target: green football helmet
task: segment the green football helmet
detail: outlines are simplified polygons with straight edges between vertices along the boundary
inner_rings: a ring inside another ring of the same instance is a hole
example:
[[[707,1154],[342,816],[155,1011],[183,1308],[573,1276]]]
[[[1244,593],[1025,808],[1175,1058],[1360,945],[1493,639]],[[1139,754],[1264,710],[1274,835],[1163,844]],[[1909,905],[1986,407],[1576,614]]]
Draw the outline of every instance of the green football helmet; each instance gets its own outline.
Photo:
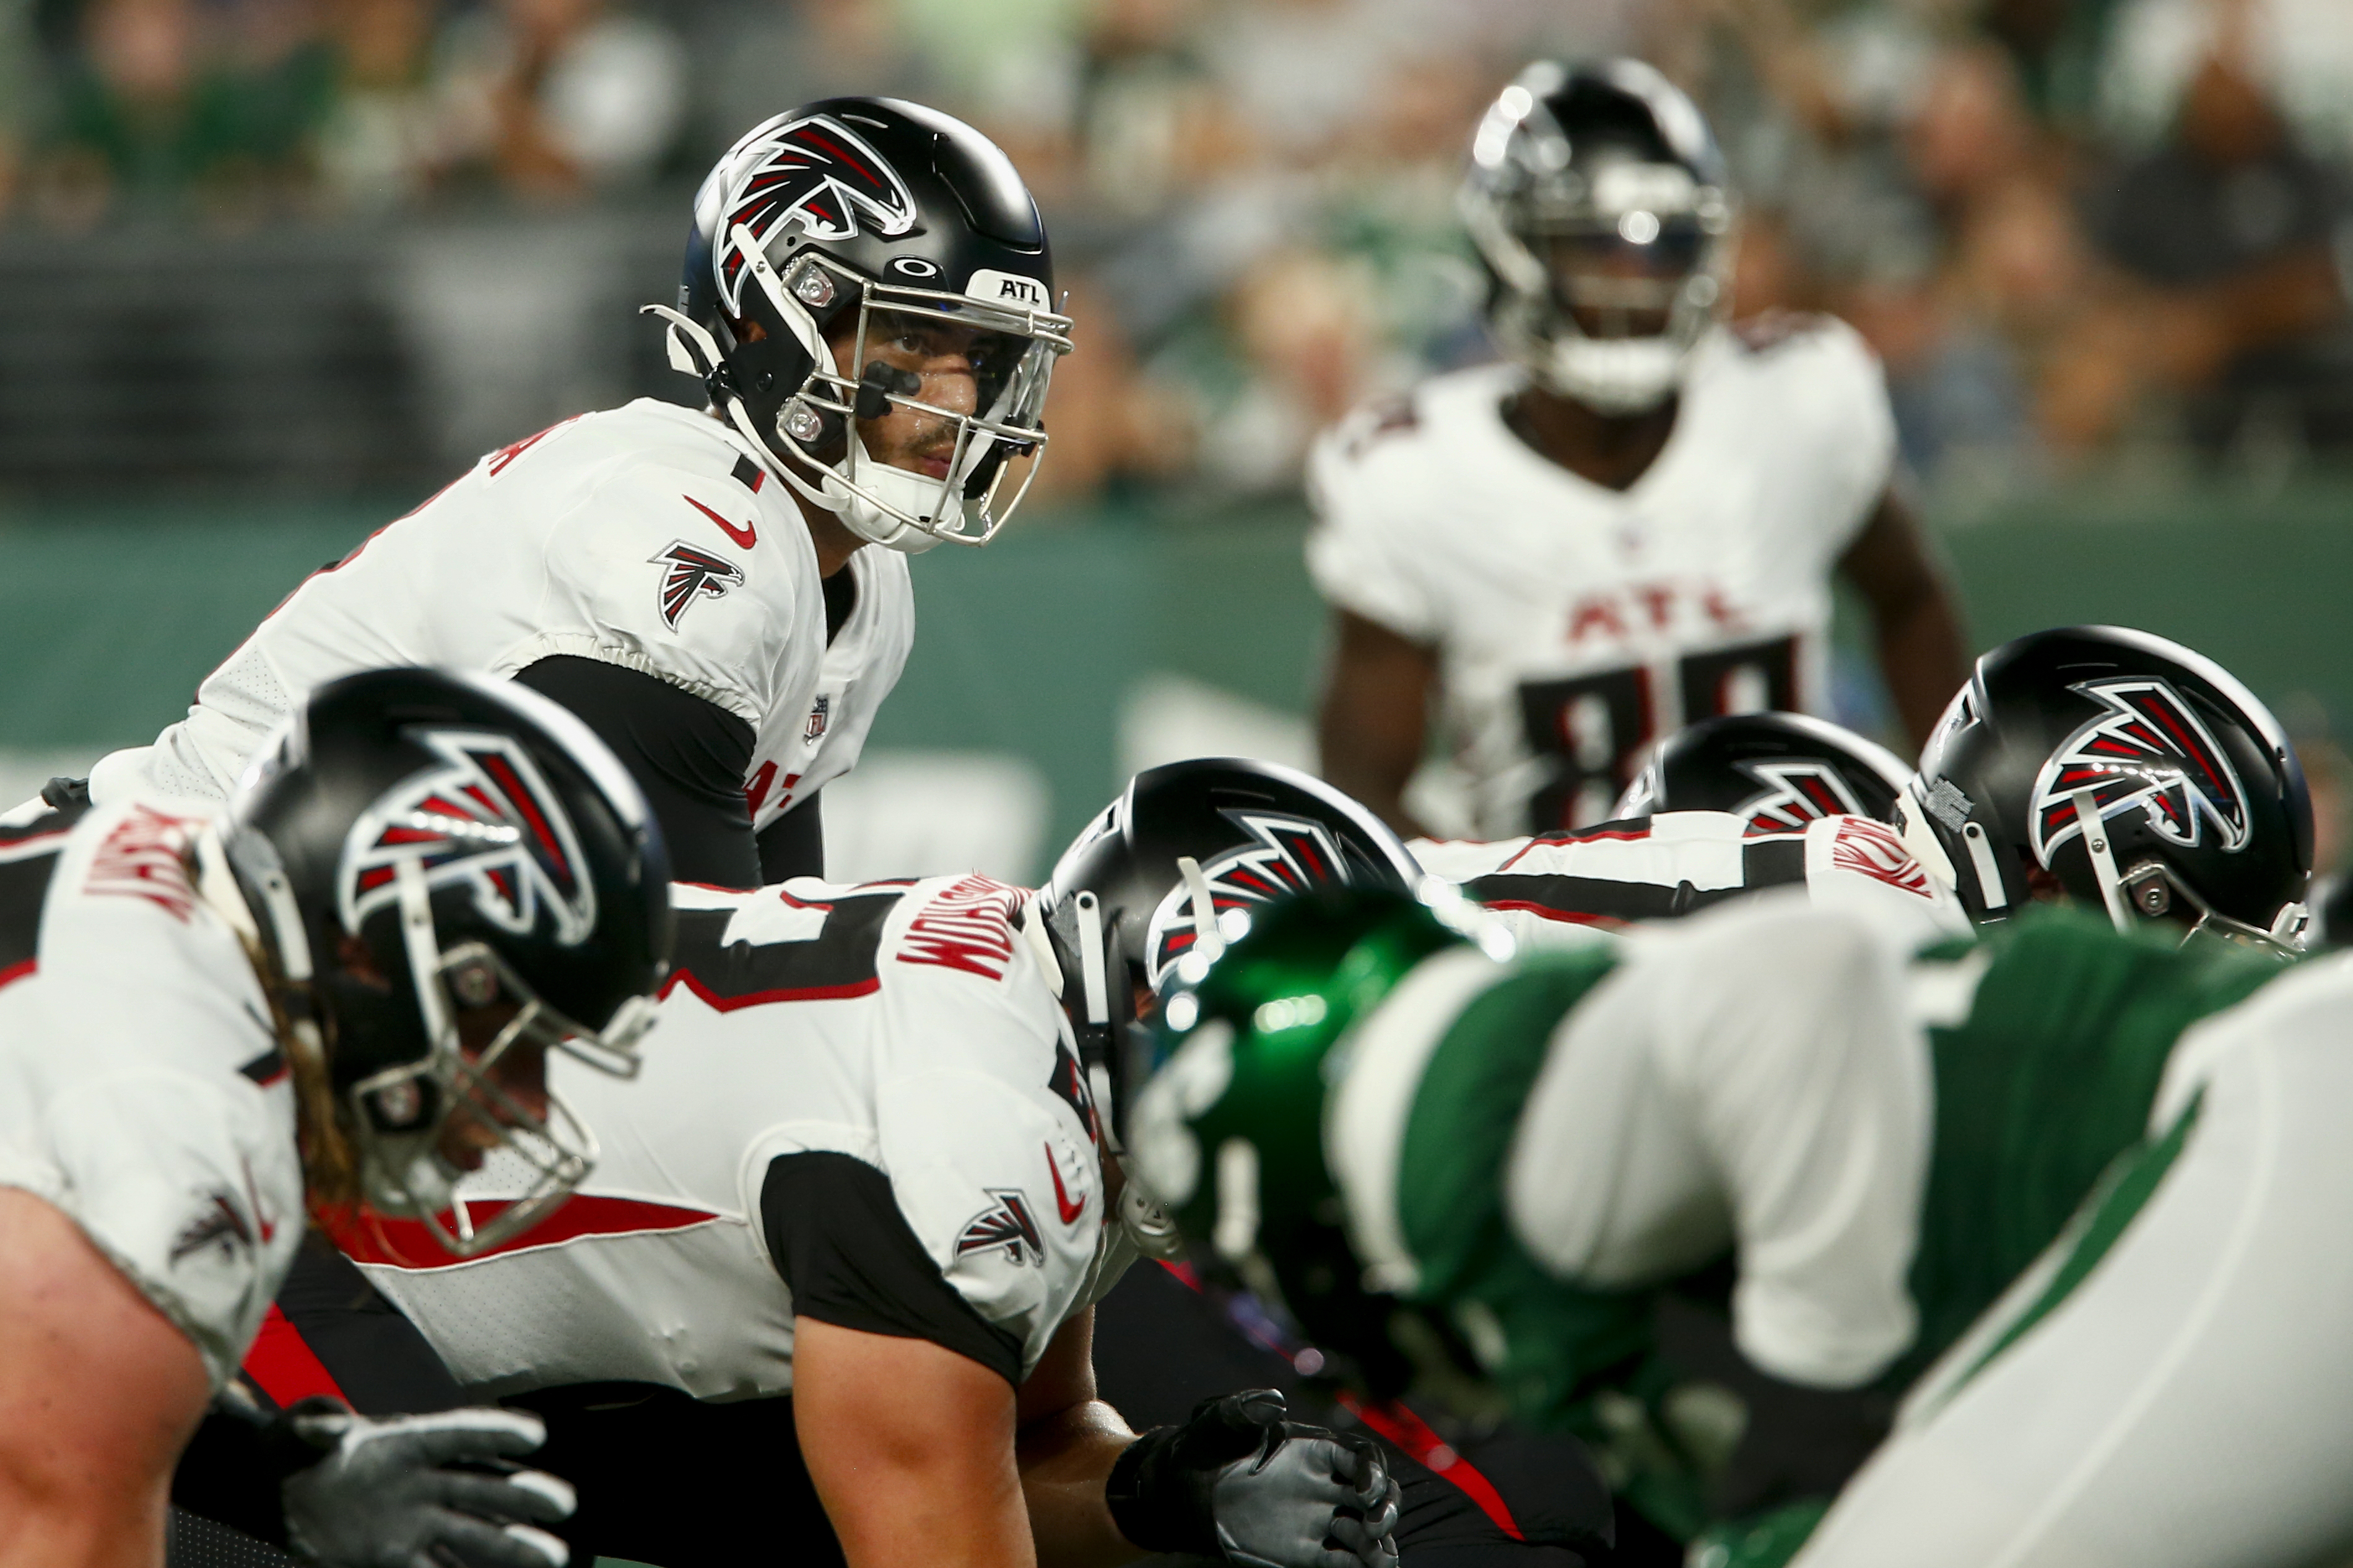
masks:
[[[1392,889],[1326,885],[1247,913],[1205,972],[1177,979],[1150,1035],[1154,1064],[1131,1113],[1131,1166],[1205,1265],[1226,1271],[1288,1316],[1324,1353],[1346,1358],[1335,1371],[1381,1398],[1402,1393],[1412,1370],[1390,1342],[1389,1321],[1399,1303],[1366,1284],[1348,1240],[1341,1195],[1326,1164],[1324,1125],[1327,1091],[1344,1072],[1352,1034],[1422,961],[1441,951],[1475,944],[1499,959],[1510,956],[1511,937],[1449,885],[1427,878],[1419,897]]]

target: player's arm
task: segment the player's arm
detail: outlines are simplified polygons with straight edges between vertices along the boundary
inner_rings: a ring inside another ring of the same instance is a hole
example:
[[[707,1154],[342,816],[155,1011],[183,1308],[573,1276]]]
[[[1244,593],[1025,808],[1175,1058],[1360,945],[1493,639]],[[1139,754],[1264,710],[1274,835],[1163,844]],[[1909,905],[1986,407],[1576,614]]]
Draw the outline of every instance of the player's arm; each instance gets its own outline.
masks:
[[[23,1190],[0,1192],[0,1564],[66,1568],[144,1568],[161,1558],[169,1481],[176,1457],[204,1411],[211,1389],[195,1345],[103,1257],[64,1213]]]
[[[851,1568],[926,1563],[955,1568],[1027,1564],[1037,1562],[1015,1456],[1017,1405],[1014,1387],[997,1372],[929,1340],[858,1331],[803,1315],[797,1322],[794,1353],[795,1420],[805,1461]]]
[[[610,747],[637,781],[663,832],[675,879],[749,889],[762,885],[761,862],[744,792],[755,735],[744,719],[659,678],[603,660],[567,655],[538,659],[514,678],[575,712]]]
[[[1144,1555],[1119,1531],[1106,1500],[1105,1487],[1118,1458],[1136,1437],[1114,1409],[1098,1398],[1092,1359],[1092,1308],[1065,1322],[1017,1394],[1017,1460],[1039,1561],[1050,1565],[1111,1565]]]
[[[1840,570],[1862,595],[1871,612],[1880,668],[1908,737],[1915,748],[1924,744],[1947,703],[1968,677],[1969,667],[1957,605],[1944,570],[1911,504],[1891,485],[1840,562]]]
[[[1423,758],[1429,700],[1439,672],[1436,650],[1345,609],[1335,609],[1335,649],[1318,710],[1318,740],[1324,777],[1360,801],[1408,837],[1424,833],[1403,806],[1402,793]]]

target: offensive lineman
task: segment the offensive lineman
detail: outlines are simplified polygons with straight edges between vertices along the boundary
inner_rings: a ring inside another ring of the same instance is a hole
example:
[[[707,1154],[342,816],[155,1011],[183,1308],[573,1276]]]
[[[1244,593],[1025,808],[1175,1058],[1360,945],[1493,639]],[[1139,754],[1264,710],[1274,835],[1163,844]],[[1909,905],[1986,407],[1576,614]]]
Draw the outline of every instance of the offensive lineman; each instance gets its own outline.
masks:
[[[1911,933],[1893,939],[1910,948],[1968,932],[1969,920],[1948,887],[1929,877],[1890,825],[1909,774],[1883,747],[1821,720],[1769,711],[1702,721],[1660,743],[1608,821],[1582,830],[1492,842],[1417,840],[1409,847],[1426,870],[1451,881],[1499,919],[1522,948],[1575,942],[1579,931],[1677,918],[1768,888],[1802,884],[1817,906],[1846,908]]]
[[[396,669],[355,676],[315,689],[214,819],[174,818],[137,802],[12,827],[0,855],[0,1561],[49,1565],[155,1563],[163,1551],[165,1490],[179,1449],[253,1339],[313,1213],[357,1203],[431,1215],[459,1175],[496,1150],[530,1173],[522,1204],[479,1226],[435,1224],[434,1240],[459,1255],[494,1246],[558,1205],[587,1169],[594,1139],[543,1083],[550,1046],[626,1071],[668,960],[670,927],[659,838],[625,771],[577,721],[543,698],[431,671]],[[252,1435],[248,1458],[286,1480],[278,1528],[314,1560],[332,1564],[420,1560],[435,1550],[487,1568],[552,1568],[565,1554],[543,1531],[571,1506],[552,1479],[443,1468],[536,1447],[537,1422],[493,1410],[392,1423],[311,1406]]]
[[[1893,484],[1894,426],[1878,367],[1853,331],[1831,319],[1784,317],[1725,327],[1735,221],[1719,154],[1694,104],[1645,64],[1619,59],[1573,67],[1535,63],[1501,94],[1476,133],[1461,207],[1490,279],[1488,327],[1508,362],[1426,382],[1401,405],[1356,415],[1324,438],[1311,463],[1311,571],[1335,616],[1336,649],[1320,707],[1319,739],[1325,774],[1403,829],[1410,820],[1401,792],[1423,759],[1430,708],[1467,789],[1470,832],[1488,839],[1583,826],[1605,817],[1651,741],[1687,721],[1752,710],[1825,710],[1831,572],[1842,573],[1872,606],[1881,664],[1906,730],[1919,740],[1967,671],[1955,611],[1911,511]]]
[[[1034,204],[1006,155],[965,124],[900,100],[839,98],[782,114],[747,133],[714,167],[697,197],[677,310],[666,309],[673,364],[702,380],[711,405],[701,414],[650,399],[581,416],[489,456],[436,497],[301,586],[200,688],[191,712],[146,748],[102,758],[89,784],[98,803],[136,795],[217,803],[270,726],[315,684],[358,668],[417,662],[516,678],[576,711],[631,769],[663,826],[681,879],[734,888],[823,869],[816,794],[851,765],[909,651],[913,616],[905,557],[947,540],[983,542],[1014,509],[1043,443],[1039,416],[1053,361],[1070,347],[1068,319],[1055,313],[1048,241]]]
[[[1651,1341],[1651,1293],[1737,1243],[1734,1337],[1756,1369],[1803,1390],[1900,1388],[2023,1274],[2111,1168],[2156,1177],[2187,1134],[2211,1058],[2182,1033],[2273,980],[2308,861],[2309,804],[2276,723],[2227,674],[2158,638],[2083,627],[2030,637],[1989,656],[1941,728],[1909,804],[1936,809],[1929,848],[2016,867],[1984,942],[1930,952],[1898,984],[1884,923],[1769,897],[1628,941],[1498,965],[1410,910],[1369,900],[1271,913],[1167,1012],[1179,1048],[1134,1114],[1139,1173],[1188,1229],[1286,1302],[1311,1334],[1376,1368],[1398,1363],[1382,1291],[1467,1329],[1491,1375],[1526,1416],[1586,1430],[1614,1448],[1630,1504],[1670,1535],[1689,1537],[1709,1511],[1696,1481],[1715,1470],[1716,1507],[1736,1511],[1830,1491],[1841,1472],[1777,1472],[1752,1426],[1738,1453],[1714,1452]],[[1930,1497],[1959,1518],[1978,1500],[1938,1481],[1938,1460],[1915,1457],[1839,1563],[1909,1559],[1908,1502]],[[2210,1141],[2201,1181],[2253,1200],[2262,1165],[2233,1162],[2237,1131]],[[2077,907],[2017,916],[2029,879],[2020,853]],[[2318,1085],[2326,1054],[2303,1045],[2273,1055],[2270,1069]],[[2293,1128],[2265,1148],[2323,1175],[2309,1132]],[[2168,1321],[2203,1347],[2187,1283],[2168,1294]],[[1763,1556],[1799,1539],[1820,1506],[1763,1531]],[[2043,1384],[2027,1376],[1998,1397],[2012,1420]],[[2004,1320],[2016,1324],[2052,1280],[2041,1268]],[[2069,1436],[2100,1426],[2094,1398]],[[1825,1392],[1815,1424],[1841,1417]],[[2240,1073],[2232,1126],[2248,1114]],[[2111,1496],[2093,1516],[2129,1511]]]
[[[853,1563],[1116,1563],[1147,1549],[1318,1568],[1393,1561],[1394,1490],[1370,1439],[1284,1423],[1280,1396],[1232,1395],[1137,1440],[1093,1394],[1092,1307],[1159,1227],[1124,1191],[1085,1064],[1106,1066],[1136,993],[1203,932],[1196,901],[1330,879],[1400,884],[1417,873],[1393,835],[1318,782],[1260,764],[1204,762],[1145,773],[1082,837],[1037,894],[971,876],[845,888],[802,879],[745,894],[679,887],[680,962],[660,1009],[663,1047],[621,1095],[558,1064],[555,1079],[604,1135],[598,1173],[554,1225],[459,1267],[445,1267],[402,1222],[345,1227],[338,1238],[473,1395],[504,1397],[546,1415],[548,1462],[578,1485],[583,1507],[567,1531],[577,1552],[682,1563],[736,1560],[776,1544]],[[484,1214],[510,1194],[495,1166],[461,1189]]]

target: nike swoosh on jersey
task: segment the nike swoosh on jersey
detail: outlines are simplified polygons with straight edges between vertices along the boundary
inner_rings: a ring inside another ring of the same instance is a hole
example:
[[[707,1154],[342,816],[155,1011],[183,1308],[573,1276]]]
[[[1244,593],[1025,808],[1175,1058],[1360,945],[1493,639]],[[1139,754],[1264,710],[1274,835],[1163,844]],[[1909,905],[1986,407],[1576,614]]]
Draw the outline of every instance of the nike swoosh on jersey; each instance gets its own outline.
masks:
[[[1050,1144],[1045,1147],[1060,1220],[1066,1225],[1074,1224],[1083,1212],[1086,1199],[1084,1194],[1074,1204],[1070,1198]]]
[[[756,544],[755,527],[752,522],[737,528],[714,510],[690,497],[683,497],[689,503],[720,527],[734,543],[748,550]]]

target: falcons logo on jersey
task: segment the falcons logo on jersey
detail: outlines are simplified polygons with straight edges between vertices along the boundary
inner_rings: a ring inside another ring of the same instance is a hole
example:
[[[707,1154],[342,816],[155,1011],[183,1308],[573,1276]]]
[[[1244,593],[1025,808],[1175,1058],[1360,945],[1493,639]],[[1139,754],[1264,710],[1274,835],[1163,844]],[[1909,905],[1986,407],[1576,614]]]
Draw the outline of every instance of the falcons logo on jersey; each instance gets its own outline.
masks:
[[[1833,765],[1818,760],[1793,760],[1782,762],[1750,762],[1738,763],[1740,770],[1765,789],[1736,809],[1753,832],[1799,831],[1810,821],[1836,815],[1866,816],[1864,809],[1843,777]]]
[[[955,1249],[956,1258],[1002,1248],[1014,1265],[1043,1266],[1044,1247],[1040,1231],[1028,1206],[1025,1194],[1017,1189],[989,1189],[993,1204],[967,1223],[959,1236]]]
[[[346,839],[339,878],[339,905],[345,929],[356,931],[372,911],[396,900],[397,868],[406,862],[421,868],[428,890],[455,885],[470,889],[476,909],[497,928],[520,935],[531,933],[546,919],[557,944],[573,947],[587,939],[596,925],[596,903],[570,818],[526,751],[509,736],[488,732],[417,727],[405,733],[441,760],[386,792],[357,820]]]
[[[2099,703],[2107,710],[2080,727],[2047,761],[2036,780],[2030,808],[2034,854],[2046,868],[2059,847],[2081,833],[2075,795],[2091,790],[2101,820],[2116,817],[2138,804],[2161,838],[2184,847],[2198,847],[2210,823],[2223,852],[2237,852],[2248,843],[2250,814],[2245,794],[2227,755],[2189,703],[2163,679],[2131,677],[2082,682],[2069,689]]]
[[[650,559],[650,563],[665,568],[659,590],[659,610],[665,626],[674,631],[686,610],[700,598],[719,598],[745,581],[742,569],[702,548],[675,541],[668,549]]]
[[[832,116],[816,115],[791,121],[764,139],[731,192],[719,237],[719,282],[731,314],[740,315],[745,258],[732,237],[735,226],[743,226],[764,247],[779,225],[797,221],[809,240],[830,243],[854,238],[860,231],[861,218],[884,237],[898,237],[913,230],[919,216],[915,203],[896,170],[856,133]]]
[[[1328,882],[1354,881],[1348,853],[1325,825],[1310,819],[1269,812],[1228,811],[1226,816],[1250,835],[1253,841],[1202,863],[1201,870],[1208,887],[1214,913],[1268,900]],[[1198,939],[1190,888],[1181,881],[1158,905],[1148,928],[1146,944],[1151,981],[1155,989],[1166,973]]]

